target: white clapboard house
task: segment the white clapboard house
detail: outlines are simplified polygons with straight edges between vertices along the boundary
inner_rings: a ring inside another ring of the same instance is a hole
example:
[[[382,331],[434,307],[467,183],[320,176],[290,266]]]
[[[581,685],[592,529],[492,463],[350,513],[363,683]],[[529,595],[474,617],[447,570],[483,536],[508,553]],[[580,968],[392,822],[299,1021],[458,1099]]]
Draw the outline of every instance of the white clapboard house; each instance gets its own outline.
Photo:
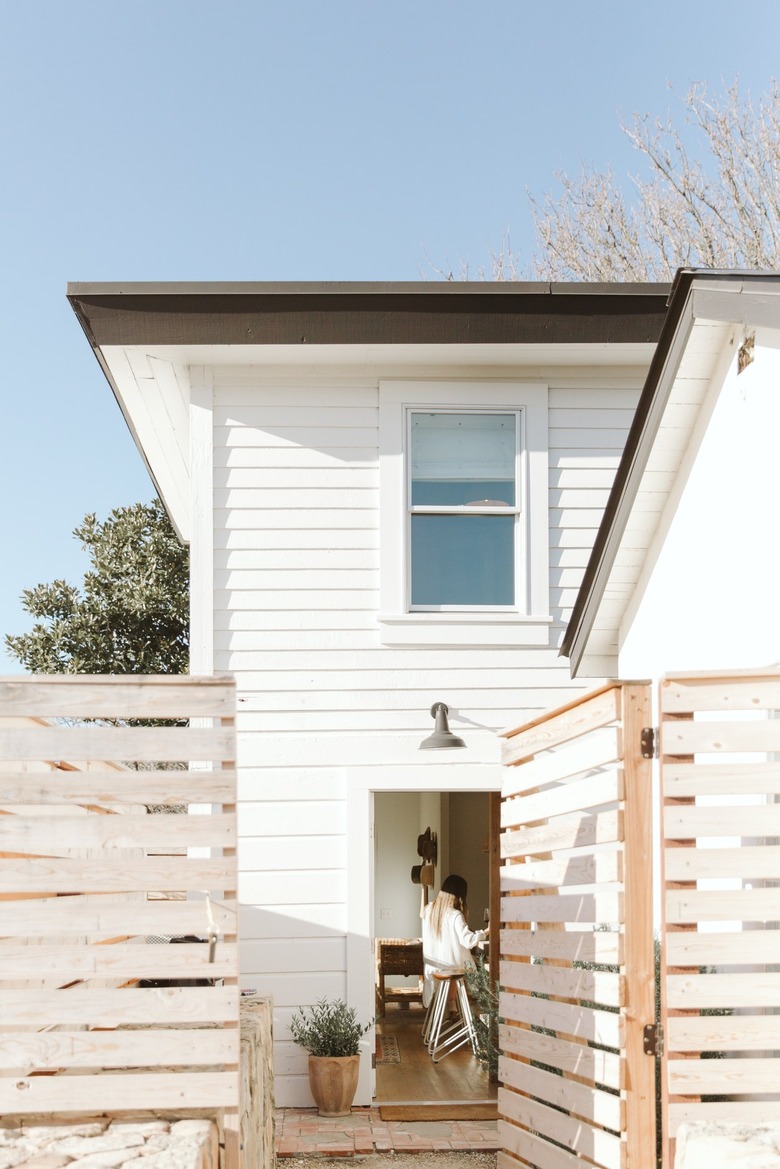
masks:
[[[451,870],[467,876],[473,926],[496,900],[496,796],[502,781],[497,729],[516,725],[592,686],[591,679],[572,681],[561,644],[665,318],[667,285],[434,284],[73,284],[68,295],[174,524],[192,551],[192,673],[230,672],[238,686],[240,923],[243,986],[273,995],[276,1011],[276,1101],[281,1106],[310,1103],[304,1053],[291,1045],[286,1027],[293,1009],[324,996],[344,996],[366,1018],[374,1013],[375,939],[417,937],[420,887],[411,881],[420,835],[429,827],[438,839],[436,885]],[[464,747],[420,749],[434,728],[431,709],[440,702],[448,708],[450,729]],[[357,1103],[372,1099],[371,1060],[365,1058]],[[599,651],[599,672],[612,673],[614,658]]]

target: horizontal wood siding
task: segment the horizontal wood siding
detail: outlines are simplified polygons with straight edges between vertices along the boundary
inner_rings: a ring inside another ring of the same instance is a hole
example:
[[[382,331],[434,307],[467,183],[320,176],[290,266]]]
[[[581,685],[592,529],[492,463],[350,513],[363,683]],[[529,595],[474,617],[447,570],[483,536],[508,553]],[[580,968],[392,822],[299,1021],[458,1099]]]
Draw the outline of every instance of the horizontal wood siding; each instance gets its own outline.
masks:
[[[580,386],[550,386],[549,403],[550,567],[551,608],[553,619],[552,637],[558,645],[569,619],[623,449],[638,398],[638,389],[629,385],[603,384],[598,388],[589,382]]]
[[[287,1027],[291,1010],[328,992],[346,994],[346,795],[351,767],[374,768],[385,773],[421,764],[417,744],[432,728],[429,709],[439,699],[450,705],[452,723],[468,740],[468,764],[493,764],[501,786],[496,730],[566,701],[573,687],[557,649],[566,613],[581,579],[642,379],[625,371],[550,379],[550,578],[553,625],[545,645],[507,648],[382,646],[379,631],[379,373],[328,370],[320,374],[225,367],[214,371],[214,621],[215,669],[235,674],[239,693],[240,793],[240,853],[244,984],[274,996],[279,1060],[289,1055]],[[287,1060],[277,1065],[277,1103],[309,1104],[302,1059]],[[321,943],[336,940],[341,948],[338,962]],[[453,377],[453,370],[408,375]],[[391,369],[381,377],[408,376]],[[285,951],[278,939],[294,939]]]

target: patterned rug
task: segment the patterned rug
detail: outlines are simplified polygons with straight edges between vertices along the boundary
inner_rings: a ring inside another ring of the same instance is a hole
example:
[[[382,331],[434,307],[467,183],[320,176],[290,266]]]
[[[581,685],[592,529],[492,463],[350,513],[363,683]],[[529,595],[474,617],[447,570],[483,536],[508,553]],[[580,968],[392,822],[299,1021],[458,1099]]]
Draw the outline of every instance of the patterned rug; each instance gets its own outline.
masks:
[[[397,1037],[390,1035],[389,1036],[377,1035],[377,1051],[376,1064],[400,1064],[401,1060]]]

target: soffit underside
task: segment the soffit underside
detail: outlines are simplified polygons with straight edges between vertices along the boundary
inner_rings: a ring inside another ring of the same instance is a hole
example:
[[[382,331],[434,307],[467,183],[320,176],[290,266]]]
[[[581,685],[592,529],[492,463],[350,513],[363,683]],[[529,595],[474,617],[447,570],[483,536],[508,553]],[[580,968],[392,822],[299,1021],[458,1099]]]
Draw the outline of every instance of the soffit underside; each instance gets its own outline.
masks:
[[[101,345],[101,351],[109,365],[114,366],[118,354],[137,352],[177,366],[185,365],[263,367],[276,366],[308,369],[326,366],[365,367],[367,371],[390,367],[436,366],[559,367],[627,367],[636,373],[637,369],[646,370],[655,349],[654,342],[599,343],[493,343],[467,344],[277,345],[184,344],[180,345]]]

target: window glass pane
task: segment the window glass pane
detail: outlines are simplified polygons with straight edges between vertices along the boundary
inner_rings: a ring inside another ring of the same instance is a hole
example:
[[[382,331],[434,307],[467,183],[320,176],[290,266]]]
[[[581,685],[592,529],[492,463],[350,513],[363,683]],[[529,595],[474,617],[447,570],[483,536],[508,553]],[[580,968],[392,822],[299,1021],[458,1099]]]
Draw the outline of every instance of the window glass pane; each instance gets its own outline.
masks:
[[[412,515],[412,605],[513,605],[515,600],[514,569],[514,516],[456,515]]]
[[[489,501],[495,504],[515,505],[516,415],[493,414],[421,413],[416,411],[411,417],[411,504],[464,505]]]

